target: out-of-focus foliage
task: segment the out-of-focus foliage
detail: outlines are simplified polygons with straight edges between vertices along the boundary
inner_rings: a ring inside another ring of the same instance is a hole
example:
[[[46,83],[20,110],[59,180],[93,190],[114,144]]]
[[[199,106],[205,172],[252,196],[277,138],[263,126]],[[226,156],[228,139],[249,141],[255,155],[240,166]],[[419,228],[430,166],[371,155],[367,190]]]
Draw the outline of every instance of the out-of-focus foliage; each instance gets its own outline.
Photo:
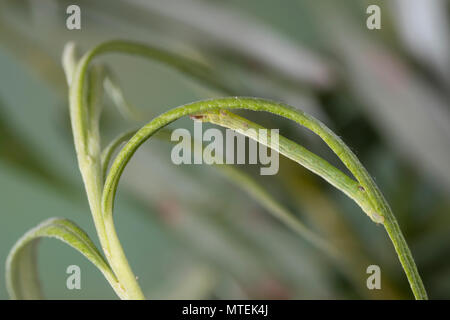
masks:
[[[275,99],[300,107],[325,122],[349,144],[374,177],[390,203],[404,232],[431,298],[450,298],[450,95],[449,2],[443,0],[341,1],[315,0],[251,0],[243,1],[169,0],[75,1],[82,9],[82,31],[70,31],[65,28],[66,7],[74,1],[38,0],[19,1],[0,0],[0,259],[5,261],[8,250],[25,230],[50,216],[63,216],[77,221],[91,236],[95,234],[78,172],[68,118],[67,93],[60,57],[64,43],[75,39],[85,50],[108,39],[125,38],[172,48],[208,63],[228,80],[235,94]],[[278,176],[254,177],[313,229],[335,244],[345,259],[348,272],[337,271],[327,258],[270,216],[255,202],[227,182],[210,166],[174,166],[170,160],[170,145],[151,139],[136,156],[126,171],[118,194],[116,226],[127,255],[147,296],[154,299],[171,298],[411,298],[409,288],[391,245],[382,229],[376,227],[345,197],[296,164],[282,159]],[[118,80],[128,100],[150,118],[170,108],[199,99],[223,95],[205,88],[159,65],[115,55],[103,59],[113,59],[121,76]],[[62,245],[45,241],[40,249],[42,283],[48,298],[113,298],[113,292],[95,268]],[[249,113],[251,118],[301,143],[339,166],[335,157],[312,135],[285,121]],[[137,124],[123,119],[113,108],[108,108],[102,121],[105,143],[118,133]],[[68,291],[65,286],[66,269],[71,263],[82,267],[82,290]],[[374,1],[382,8],[382,30],[370,31],[366,28],[366,9]],[[366,287],[366,267],[371,264],[380,265],[382,272],[382,291],[369,291]],[[192,128],[190,120],[180,120],[171,126]],[[4,282],[0,281],[0,298],[7,298]],[[254,167],[242,168],[254,174]]]

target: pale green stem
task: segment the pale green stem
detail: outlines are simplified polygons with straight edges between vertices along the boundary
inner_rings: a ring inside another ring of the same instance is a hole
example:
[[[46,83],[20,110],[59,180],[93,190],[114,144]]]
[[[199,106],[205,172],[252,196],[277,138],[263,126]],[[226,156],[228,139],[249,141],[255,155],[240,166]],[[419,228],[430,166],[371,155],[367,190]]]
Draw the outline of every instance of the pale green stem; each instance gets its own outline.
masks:
[[[119,148],[121,144],[129,140],[137,131],[138,130],[132,130],[121,134],[115,138],[103,149],[101,157],[103,182],[106,178],[109,164],[112,157],[115,151]]]
[[[329,258],[335,262],[339,262],[339,266],[342,267],[342,258],[333,246],[320,236],[312,231],[306,226],[292,213],[275,199],[265,190],[250,176],[233,166],[224,164],[225,165],[215,165],[213,166],[222,172],[225,177],[248,193],[270,213],[308,242],[326,254]],[[113,154],[119,147],[123,143],[129,140],[138,130],[133,130],[124,133],[115,138],[102,152],[102,164],[104,177],[106,177],[109,164]],[[174,143],[171,139],[171,130],[163,128],[156,133],[155,137]],[[195,145],[200,141],[193,140]],[[195,151],[199,149],[194,148]]]
[[[96,79],[89,77],[88,95],[85,95],[83,91],[85,84],[84,80],[87,70],[82,63],[78,63],[75,70],[69,93],[70,111],[76,152],[94,222],[101,245],[106,257],[118,280],[121,292],[119,296],[123,298],[134,299],[145,299],[135,277],[126,259],[122,248],[116,234],[113,222],[104,220],[101,207],[102,189],[102,184],[103,180],[101,168],[100,149],[100,141],[98,125],[99,121],[101,104],[96,100],[100,98],[102,82],[104,77],[98,74]],[[96,74],[93,70],[90,74],[94,75]]]
[[[364,173],[363,178],[357,180],[363,185],[364,179],[369,189],[357,190],[360,192],[365,192],[362,190],[373,190],[374,200],[378,213],[372,209],[365,199],[359,199],[359,195],[352,195],[336,184],[331,183],[345,193],[357,203],[371,217],[374,213],[376,216],[372,219],[376,222],[383,222],[384,226],[390,237],[402,265],[404,269],[415,297],[418,299],[427,299],[427,295],[411,253],[395,218],[389,206],[379,190],[363,166],[359,164],[361,166],[360,171]],[[260,144],[270,140],[263,141],[253,134],[258,130],[264,128],[243,118],[226,111],[214,111],[203,114],[202,121],[207,121],[228,128],[232,129],[260,142]],[[328,180],[314,167],[309,167],[310,163],[303,158],[310,158],[318,157],[313,154],[307,154],[309,151],[289,140],[279,135],[279,146],[275,146],[275,150],[295,161]],[[358,164],[359,160],[353,155],[351,160]],[[327,165],[325,170],[330,172],[330,168]],[[270,143],[266,143],[266,145],[273,148]],[[381,215],[383,221],[378,220]],[[353,173],[358,178],[357,173]],[[346,187],[347,183],[342,186]]]
[[[240,108],[258,111],[265,111],[289,118],[306,127],[320,136],[336,154],[359,182],[357,191],[347,184],[346,179],[339,176],[332,178],[327,172],[320,174],[321,166],[313,167],[319,175],[341,190],[358,203],[371,219],[378,223],[383,222],[393,243],[409,281],[414,294],[417,299],[426,299],[427,296],[413,259],[391,210],[383,196],[368,173],[348,147],[335,134],[319,121],[308,115],[289,106],[264,100],[247,98],[228,98],[198,102],[175,109],[164,114],[147,125],[134,136],[117,157],[118,164],[113,165],[113,177],[107,179],[105,185],[108,189],[104,191],[102,203],[103,214],[107,217],[112,217],[112,211],[113,201],[118,181],[125,166],[136,149],[157,130],[168,123],[184,115],[222,108]],[[89,52],[83,57],[78,65],[74,79],[76,83],[76,89],[71,90],[71,105],[80,106],[71,109],[75,140],[86,141],[84,126],[85,121],[84,108],[82,108],[83,86],[84,78],[90,61],[99,54],[110,52],[120,52],[139,55],[148,58],[157,60],[170,65],[183,72],[225,91],[230,91],[207,67],[199,63],[165,51],[140,44],[124,41],[112,41],[100,45]],[[76,145],[77,151],[84,146],[80,142],[80,146]]]
[[[85,104],[85,80],[89,64],[97,55],[109,52],[120,52],[138,55],[168,64],[180,71],[200,80],[223,91],[228,92],[228,88],[214,76],[207,66],[195,61],[158,48],[154,48],[137,43],[122,41],[111,41],[102,44],[85,54],[77,64],[75,70],[67,70],[68,78],[73,73],[70,83],[69,97],[72,127],[79,165],[82,173],[94,221],[101,244],[107,258],[119,281],[124,287],[128,294],[132,294],[131,299],[138,299],[143,298],[142,292],[130,267],[117,237],[111,214],[105,219],[99,209],[98,196],[102,190],[99,182],[102,178],[98,155],[92,153],[91,146],[95,149],[99,143],[99,139],[92,140],[89,131],[89,123],[91,118],[87,112],[88,109]],[[69,61],[65,61],[65,66],[70,66],[73,60],[67,55]],[[72,51],[68,47],[68,52]]]
[[[313,117],[297,109],[287,105],[266,100],[253,98],[233,97],[200,101],[178,107],[167,112],[154,119],[138,131],[123,148],[117,156],[111,167],[105,183],[102,202],[103,218],[112,220],[113,207],[115,195],[120,177],[126,165],[140,145],[161,128],[185,115],[195,115],[200,118],[204,116],[207,121],[215,117],[215,122],[223,122],[229,125],[234,115],[218,110],[223,109],[244,109],[256,111],[266,111],[290,119],[316,133],[328,145],[355,177],[359,183],[352,184],[347,176],[338,170],[334,171],[332,166],[325,161],[318,161],[319,157],[312,157],[310,152],[297,156],[303,165],[323,178],[342,191],[355,201],[374,222],[383,223],[392,240],[413,292],[417,299],[426,299],[427,295],[410,252],[392,213],[382,195],[365,169],[353,153],[338,136],[322,123]],[[304,152],[303,148],[295,152]]]

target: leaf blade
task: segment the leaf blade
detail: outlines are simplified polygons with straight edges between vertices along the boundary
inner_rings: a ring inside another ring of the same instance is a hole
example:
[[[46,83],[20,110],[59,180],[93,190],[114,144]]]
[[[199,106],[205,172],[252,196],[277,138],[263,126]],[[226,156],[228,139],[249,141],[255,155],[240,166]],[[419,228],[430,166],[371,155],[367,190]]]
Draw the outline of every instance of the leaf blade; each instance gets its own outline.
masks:
[[[12,299],[42,299],[43,296],[38,277],[36,258],[36,250],[38,242],[42,238],[56,238],[66,243],[81,253],[97,267],[116,291],[119,290],[116,279],[111,269],[95,245],[85,232],[74,223],[69,220],[61,218],[51,218],[44,221],[24,234],[16,243],[11,250],[8,256],[6,264],[6,282],[8,293]]]

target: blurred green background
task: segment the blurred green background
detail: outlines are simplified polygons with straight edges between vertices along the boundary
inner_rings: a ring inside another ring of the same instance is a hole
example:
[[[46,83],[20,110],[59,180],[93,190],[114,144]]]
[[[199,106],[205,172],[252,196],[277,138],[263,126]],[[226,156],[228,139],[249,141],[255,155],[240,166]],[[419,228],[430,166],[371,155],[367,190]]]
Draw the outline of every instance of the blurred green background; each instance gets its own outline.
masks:
[[[370,172],[391,205],[412,251],[430,298],[450,299],[450,54],[449,2],[441,0],[338,1],[316,0],[248,0],[244,1],[170,0],[75,1],[33,0],[24,1],[0,0],[0,274],[4,275],[4,262],[11,247],[23,233],[48,217],[59,216],[74,220],[98,243],[77,166],[68,116],[67,89],[60,59],[65,42],[75,41],[83,51],[106,40],[129,39],[160,46],[206,62],[226,78],[236,95],[257,96],[286,102],[316,116],[343,138]],[[412,298],[408,284],[388,237],[381,226],[375,226],[352,201],[317,177],[291,161],[280,159],[280,173],[275,176],[259,176],[254,166],[242,167],[310,227],[338,248],[347,267],[343,273],[327,257],[270,216],[262,207],[208,166],[175,166],[170,160],[170,146],[151,138],[139,151],[127,167],[118,194],[115,214],[118,233],[131,264],[147,297],[151,299],[380,299]],[[102,123],[104,143],[125,129],[134,127],[173,107],[200,99],[222,96],[161,65],[122,55],[111,55],[100,59],[114,68],[127,99],[149,116],[140,123],[124,120],[107,100]],[[49,299],[108,299],[116,297],[99,271],[78,253],[58,241],[43,240],[39,249],[39,267],[45,294]],[[342,168],[337,159],[318,138],[287,121],[263,114],[245,113],[252,120],[273,128]],[[83,29],[69,31],[65,23],[67,5],[77,3],[81,8]],[[380,265],[382,274],[382,290],[368,290],[366,286],[366,267],[372,264]],[[80,265],[82,271],[81,290],[67,290],[65,269],[72,264]],[[366,9],[371,3],[381,6],[382,30],[367,30]],[[170,126],[192,128],[191,120],[183,118]],[[3,275],[0,279],[0,299],[8,299]]]

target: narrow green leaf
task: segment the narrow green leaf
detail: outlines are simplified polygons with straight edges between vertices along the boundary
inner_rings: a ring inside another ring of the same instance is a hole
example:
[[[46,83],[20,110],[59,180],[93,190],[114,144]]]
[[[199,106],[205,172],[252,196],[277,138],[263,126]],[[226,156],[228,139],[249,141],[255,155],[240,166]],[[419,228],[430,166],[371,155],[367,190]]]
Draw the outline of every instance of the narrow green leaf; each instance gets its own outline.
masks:
[[[289,119],[317,134],[331,149],[340,159],[357,180],[357,182],[336,169],[324,160],[303,148],[298,148],[293,151],[297,159],[292,158],[327,181],[355,201],[374,222],[383,224],[392,241],[416,299],[427,299],[427,295],[413,258],[393,213],[384,197],[367,171],[347,145],[323,123],[302,111],[291,106],[284,104],[262,99],[242,97],[229,97],[225,98],[198,101],[175,108],[155,118],[139,130],[135,134],[122,149],[114,160],[105,182],[102,200],[102,210],[104,219],[112,225],[114,200],[119,180],[128,162],[139,147],[148,139],[159,130],[174,121],[186,115],[195,115],[199,119],[230,128],[239,132],[251,127],[246,119],[233,115],[225,110],[242,109],[269,112]],[[286,155],[291,152],[291,147],[284,150],[276,148],[281,153]],[[248,136],[254,140],[256,137]]]
[[[117,109],[124,118],[129,120],[140,121],[146,115],[138,109],[133,105],[128,102],[125,98],[116,76],[110,68],[106,69],[106,74],[103,85],[105,92],[113,102]]]
[[[73,42],[68,42],[64,47],[64,48],[62,56],[62,64],[66,78],[66,80],[69,86],[71,85],[73,76],[75,71],[78,59],[77,52],[76,44]]]
[[[115,257],[106,254],[119,279],[129,286],[130,292],[135,292],[138,298],[142,297],[141,293],[126,259],[114,228],[113,213],[114,200],[119,180],[128,162],[139,147],[155,133],[170,123],[186,115],[196,115],[197,118],[229,128],[241,133],[251,125],[248,121],[224,110],[243,109],[268,112],[291,120],[317,134],[338,157],[352,174],[356,181],[311,152],[287,139],[283,139],[287,147],[283,149],[280,145],[274,147],[275,150],[296,161],[321,177],[355,201],[374,222],[383,224],[392,241],[416,299],[427,299],[427,295],[413,258],[389,205],[372,178],[356,156],[342,140],[323,123],[304,112],[286,104],[262,99],[243,97],[230,97],[226,98],[198,101],[175,108],[157,117],[135,133],[116,157],[106,178],[102,194],[101,207],[101,215],[109,240],[109,246],[115,249],[107,251]],[[215,75],[207,68],[194,62],[160,49],[125,41],[111,41],[100,45],[85,54],[78,63],[75,71],[73,84],[70,89],[71,116],[77,154],[86,153],[87,137],[85,114],[87,109],[83,108],[84,90],[84,83],[90,61],[100,54],[108,52],[119,52],[138,55],[165,63],[180,71],[220,88],[222,83],[217,83]],[[103,159],[105,164],[111,155],[107,148]],[[249,134],[248,137],[258,141],[258,137]],[[97,170],[99,178],[103,173]],[[259,126],[253,123],[253,127]],[[103,165],[105,171],[107,166]]]
[[[106,178],[108,167],[111,159],[114,153],[119,147],[121,144],[127,141],[135,134],[137,130],[132,130],[123,133],[118,136],[109,143],[103,150],[101,156],[101,161],[103,180],[107,179]]]
[[[40,287],[36,259],[36,250],[38,242],[42,237],[54,238],[58,239],[66,243],[80,252],[98,268],[117,292],[123,295],[117,283],[117,281],[111,269],[99,251],[86,233],[75,224],[69,220],[61,218],[50,218],[32,229],[19,239],[9,253],[6,264],[6,283],[9,294],[12,299],[42,299],[43,295]]]
[[[263,188],[251,176],[231,165],[224,164],[213,166],[222,173],[224,177],[245,191],[259,203],[272,215],[277,219],[284,223],[301,237],[323,252],[333,261],[340,263],[342,258],[333,246],[324,239],[309,228],[291,212],[280,203],[268,192]],[[119,147],[123,143],[129,140],[138,130],[131,130],[123,133],[111,141],[109,145],[102,151],[102,167],[103,175],[106,179],[108,166],[113,154]],[[161,128],[154,136],[167,142],[175,143],[171,139],[172,129]],[[202,144],[198,141],[192,139],[193,144]],[[203,154],[203,149],[200,149],[201,154]],[[283,139],[279,144],[283,144]],[[194,150],[198,150],[196,147]]]

